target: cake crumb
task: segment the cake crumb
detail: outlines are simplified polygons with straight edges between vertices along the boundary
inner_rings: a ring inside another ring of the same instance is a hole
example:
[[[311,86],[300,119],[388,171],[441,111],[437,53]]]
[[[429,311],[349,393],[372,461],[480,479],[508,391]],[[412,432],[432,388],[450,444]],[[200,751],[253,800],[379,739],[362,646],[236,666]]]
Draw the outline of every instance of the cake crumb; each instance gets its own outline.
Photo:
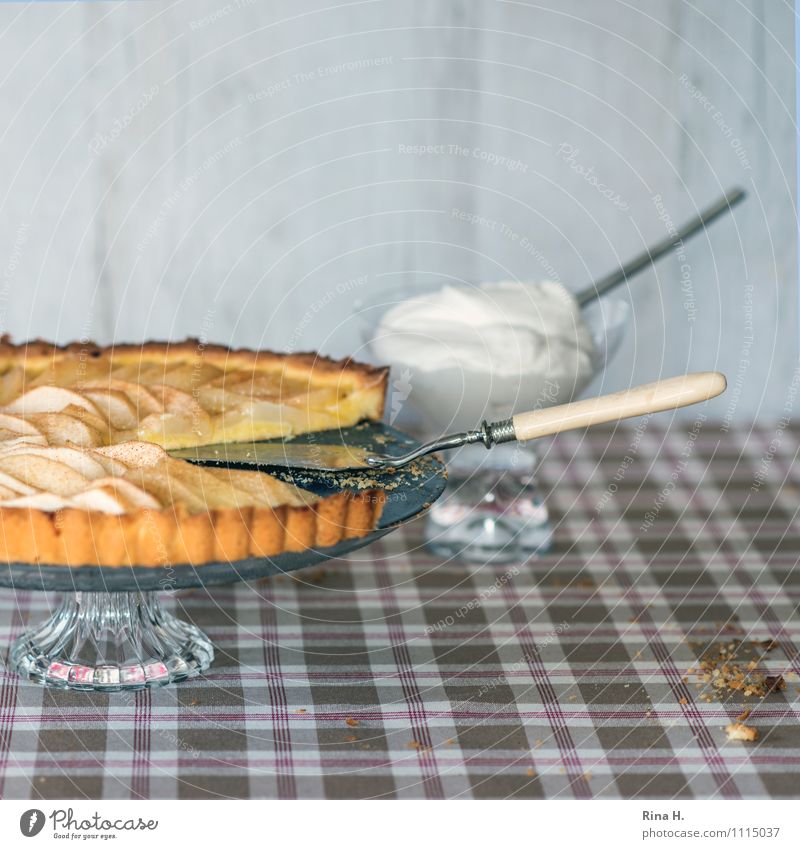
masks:
[[[739,656],[750,652],[743,642],[728,642],[707,648],[697,665],[697,671],[693,673],[696,677],[696,685],[698,689],[705,689],[705,685],[710,685],[709,690],[720,700],[735,693],[747,697],[762,697],[785,688],[786,684],[781,675],[769,675],[758,671],[758,660],[752,659],[746,661]],[[753,642],[749,645],[759,647],[763,650],[771,650],[773,641]],[[712,701],[702,694],[703,701]]]
[[[759,735],[757,729],[751,726],[746,725],[740,722],[730,723],[725,729],[727,736],[729,740],[734,740],[752,742],[757,740]]]
[[[359,721],[351,717],[347,717],[345,721],[346,725],[350,727],[356,727],[359,725]]]
[[[751,709],[745,709],[735,718],[742,722],[748,719],[751,714]]]
[[[774,675],[772,676],[766,676],[765,680],[766,692],[769,693],[778,692],[786,689],[786,683],[782,675]]]

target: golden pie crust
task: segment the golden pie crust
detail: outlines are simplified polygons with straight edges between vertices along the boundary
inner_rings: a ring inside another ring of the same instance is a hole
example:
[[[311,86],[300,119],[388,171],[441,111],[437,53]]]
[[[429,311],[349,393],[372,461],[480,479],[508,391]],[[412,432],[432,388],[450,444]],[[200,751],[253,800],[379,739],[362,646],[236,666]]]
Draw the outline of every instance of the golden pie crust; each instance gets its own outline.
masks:
[[[319,498],[259,472],[230,472],[229,485],[262,483],[269,498],[277,502],[268,506],[253,504],[187,506],[178,495],[171,504],[135,508],[117,513],[68,506],[53,510],[0,505],[0,561],[50,564],[119,566],[124,565],[163,566],[236,560],[335,545],[343,540],[367,535],[376,525],[385,502],[385,493],[377,488]],[[223,373],[207,383],[201,378],[191,392],[205,404],[205,391],[216,400],[228,375],[238,380],[229,398],[242,399],[243,375],[252,375],[254,392],[275,384],[275,399],[255,403],[253,411],[272,410],[273,400],[292,414],[277,425],[290,431],[275,434],[275,422],[261,421],[256,414],[236,420],[238,429],[246,426],[245,439],[297,434],[334,426],[347,427],[365,419],[378,421],[382,415],[388,371],[345,359],[337,361],[311,353],[285,354],[208,345],[196,340],[106,347],[80,342],[61,347],[40,340],[14,345],[6,336],[0,340],[0,407],[18,418],[35,418],[41,427],[41,412],[29,415],[19,401],[33,384],[65,387],[90,393],[116,370],[127,373],[128,386],[136,384],[137,369],[152,376],[157,368],[182,370],[188,364],[200,374],[215,370]],[[176,430],[133,438],[171,448],[214,442],[216,419],[210,414],[210,425],[188,435]],[[101,434],[105,445],[120,446],[131,434],[110,426]],[[280,393],[285,385],[292,391],[288,406],[283,406]],[[313,402],[303,409],[304,386]],[[157,394],[148,388],[162,383],[142,384],[149,396]],[[64,443],[47,441],[45,450]],[[79,448],[91,456],[92,446]],[[74,369],[76,381],[68,379]]]
[[[365,536],[376,526],[386,499],[383,490],[367,490],[358,493],[343,492],[321,499],[313,505],[280,505],[273,508],[227,508],[192,514],[179,506],[158,511],[145,509],[118,515],[86,510],[66,509],[53,513],[40,510],[0,507],[0,561],[76,566],[89,565],[115,566],[132,565],[166,567],[173,564],[201,565],[208,562],[230,561],[335,545],[343,540]]]

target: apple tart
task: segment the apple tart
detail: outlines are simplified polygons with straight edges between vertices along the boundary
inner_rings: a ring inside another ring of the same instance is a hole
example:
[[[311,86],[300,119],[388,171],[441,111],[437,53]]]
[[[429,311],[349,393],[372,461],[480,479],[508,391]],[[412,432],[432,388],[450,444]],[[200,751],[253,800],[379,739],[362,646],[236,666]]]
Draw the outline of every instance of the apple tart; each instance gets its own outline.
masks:
[[[241,559],[334,544],[346,538],[362,536],[374,528],[386,498],[380,489],[342,493],[323,498],[259,472],[202,467],[170,457],[165,449],[290,436],[381,418],[388,372],[348,360],[336,361],[313,354],[280,354],[264,351],[235,350],[194,341],[101,347],[88,343],[61,347],[38,341],[16,346],[3,336],[0,351],[0,560],[72,565],[159,565]]]

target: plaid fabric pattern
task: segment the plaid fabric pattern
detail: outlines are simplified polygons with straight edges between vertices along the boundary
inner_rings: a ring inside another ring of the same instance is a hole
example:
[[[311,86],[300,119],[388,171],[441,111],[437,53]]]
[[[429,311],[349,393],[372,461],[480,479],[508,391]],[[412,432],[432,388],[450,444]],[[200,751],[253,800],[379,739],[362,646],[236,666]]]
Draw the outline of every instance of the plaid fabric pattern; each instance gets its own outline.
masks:
[[[346,559],[292,577],[175,594],[177,612],[207,631],[218,648],[210,674],[175,687],[129,695],[80,694],[42,689],[21,681],[3,668],[0,679],[0,795],[6,798],[673,798],[797,797],[800,793],[798,558],[798,432],[789,429],[724,432],[699,420],[692,428],[663,430],[653,424],[562,435],[546,447],[540,476],[556,526],[556,549],[543,560],[497,565],[446,564],[421,549],[421,525],[415,523]],[[784,676],[787,687],[762,698],[736,696],[706,703],[686,673],[710,645],[769,638],[779,643],[758,665]],[[42,594],[1,590],[0,641],[4,652],[27,622],[44,618],[52,599]],[[761,738],[755,743],[728,741],[724,729],[748,704]]]

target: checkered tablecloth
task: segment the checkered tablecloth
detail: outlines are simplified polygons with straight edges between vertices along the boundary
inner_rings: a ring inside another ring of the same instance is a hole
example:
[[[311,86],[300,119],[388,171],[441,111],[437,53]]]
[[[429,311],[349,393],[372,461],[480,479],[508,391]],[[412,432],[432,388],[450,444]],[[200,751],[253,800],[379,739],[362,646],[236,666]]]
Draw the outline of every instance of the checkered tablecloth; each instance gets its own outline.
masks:
[[[291,577],[175,594],[169,603],[213,637],[218,655],[210,674],[178,686],[130,695],[79,694],[41,689],[0,671],[0,795],[6,798],[632,798],[797,797],[800,793],[799,569],[797,432],[781,428],[728,432],[702,420],[687,428],[657,429],[655,424],[563,435],[547,447],[540,474],[557,529],[554,553],[543,560],[493,565],[446,564],[422,550],[419,522],[352,556]],[[762,698],[735,694],[707,702],[687,671],[710,646],[772,638],[780,644],[757,664],[784,677],[787,687]],[[1,590],[0,641],[4,651],[27,622],[43,618],[54,600],[42,594]],[[728,741],[724,729],[746,706],[761,738],[754,743]]]

